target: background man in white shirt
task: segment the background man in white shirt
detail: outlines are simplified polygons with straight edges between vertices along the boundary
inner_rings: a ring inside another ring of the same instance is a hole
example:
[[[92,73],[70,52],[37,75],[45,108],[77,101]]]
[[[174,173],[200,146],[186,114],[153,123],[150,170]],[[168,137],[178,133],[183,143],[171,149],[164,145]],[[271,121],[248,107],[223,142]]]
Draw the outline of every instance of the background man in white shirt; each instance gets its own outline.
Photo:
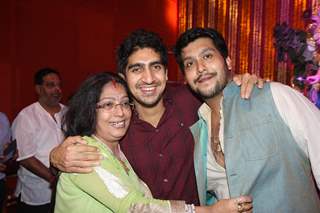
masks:
[[[62,96],[61,85],[61,80],[59,72],[50,68],[46,68],[38,70],[34,77],[35,89],[38,95],[38,101],[28,106],[22,110],[14,120],[12,127],[13,138],[17,140],[18,158],[20,165],[18,172],[18,181],[15,195],[19,196],[18,212],[48,212],[50,208],[52,190],[52,186],[55,182],[55,175],[50,171],[49,154],[52,148],[56,146],[63,141],[63,134],[61,130],[61,119],[66,108],[59,102]]]
[[[199,121],[191,127],[195,140],[195,167],[199,198],[202,205],[211,204],[218,200],[241,195],[251,195],[253,199],[253,208],[255,212],[263,213],[276,212],[305,212],[312,213],[320,212],[320,203],[312,177],[313,172],[318,188],[320,188],[320,142],[319,136],[320,122],[320,111],[306,98],[298,92],[287,86],[277,83],[266,84],[264,88],[260,90],[254,89],[250,99],[245,101],[238,98],[240,91],[234,84],[229,82],[229,75],[231,68],[231,62],[224,39],[216,30],[208,28],[195,28],[187,31],[180,36],[176,44],[175,53],[178,62],[187,82],[193,91],[203,98],[205,102],[199,109]],[[241,204],[237,209],[241,211]]]

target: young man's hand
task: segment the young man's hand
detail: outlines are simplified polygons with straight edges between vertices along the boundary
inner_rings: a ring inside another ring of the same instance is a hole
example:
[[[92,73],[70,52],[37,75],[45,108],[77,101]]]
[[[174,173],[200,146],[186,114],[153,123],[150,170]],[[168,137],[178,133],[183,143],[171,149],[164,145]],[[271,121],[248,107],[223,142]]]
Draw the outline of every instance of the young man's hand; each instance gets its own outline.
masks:
[[[90,173],[94,167],[99,165],[101,160],[102,160],[102,156],[97,148],[92,146],[87,145],[85,141],[79,136],[75,136],[73,137],[69,137],[65,139],[63,143],[53,149],[50,154],[50,161],[53,166],[64,172],[77,173]]]
[[[234,75],[233,80],[238,86],[241,86],[241,90],[240,94],[241,98],[245,99],[249,99],[250,97],[254,86],[256,86],[261,89],[263,87],[266,80],[259,77],[259,78],[254,74],[245,73],[245,74]]]

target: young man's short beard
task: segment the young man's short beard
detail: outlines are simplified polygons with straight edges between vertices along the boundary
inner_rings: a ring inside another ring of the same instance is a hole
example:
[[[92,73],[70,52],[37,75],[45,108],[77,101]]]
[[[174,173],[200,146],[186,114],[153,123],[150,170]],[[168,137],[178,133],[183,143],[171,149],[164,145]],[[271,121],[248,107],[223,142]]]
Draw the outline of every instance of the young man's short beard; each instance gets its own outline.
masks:
[[[138,99],[134,97],[133,96],[134,101],[135,101],[141,105],[142,106],[146,108],[151,108],[155,106],[161,101],[163,97],[163,93],[161,93],[155,101],[151,103],[147,103],[142,100]]]
[[[227,84],[228,82],[226,77],[222,83],[218,82],[217,83],[213,89],[206,93],[206,94],[202,92],[197,89],[196,93],[200,95],[201,98],[205,100],[208,99],[212,98],[217,95],[221,93]]]
[[[206,93],[204,93],[197,89],[196,93],[199,94],[200,97],[205,100],[208,99],[212,98],[217,95],[221,93],[227,84],[230,77],[229,76],[229,72],[230,71],[226,70],[225,71],[223,74],[221,81],[217,81],[216,85],[210,91]]]

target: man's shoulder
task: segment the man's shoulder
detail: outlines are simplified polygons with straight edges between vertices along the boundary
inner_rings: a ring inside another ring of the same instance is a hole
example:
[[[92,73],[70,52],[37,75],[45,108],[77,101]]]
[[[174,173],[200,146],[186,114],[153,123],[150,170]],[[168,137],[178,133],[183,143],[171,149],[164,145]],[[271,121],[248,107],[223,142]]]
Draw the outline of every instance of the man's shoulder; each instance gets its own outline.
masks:
[[[40,112],[40,107],[39,109],[40,103],[39,105],[38,101],[27,106],[20,111],[15,118],[13,122],[13,126],[14,126],[18,123],[23,123],[27,122],[28,123],[32,122],[37,118],[39,117],[41,113]]]
[[[12,124],[12,130],[14,135],[22,129],[26,129],[24,128],[29,127],[34,123],[34,117],[38,115],[35,110],[37,101],[34,103],[29,105],[22,109],[15,118]]]
[[[262,89],[258,88],[255,86],[253,90],[253,95],[257,94],[266,95],[272,98],[273,98],[275,93],[278,93],[282,95],[287,95],[293,93],[300,93],[289,86],[279,82],[266,82],[263,87]]]
[[[37,104],[38,106],[38,102],[35,102],[25,107],[19,112],[17,117],[23,115],[25,115],[34,114],[38,107]]]
[[[269,85],[270,83],[270,87],[274,93],[274,91],[279,92],[284,92],[284,93],[288,92],[297,91],[295,90],[289,86],[281,83],[279,82],[270,82]]]
[[[223,91],[224,100],[229,98],[230,97],[238,98],[240,99],[247,100],[251,100],[257,97],[257,96],[264,95],[270,93],[270,91],[271,83],[269,82],[265,83],[263,87],[264,88],[259,88],[256,86],[254,86],[250,95],[249,99],[244,99],[240,97],[240,95],[241,87],[237,85],[233,82],[229,82]]]
[[[21,111],[25,111],[34,109],[38,107],[39,103],[40,102],[35,102],[23,108]]]

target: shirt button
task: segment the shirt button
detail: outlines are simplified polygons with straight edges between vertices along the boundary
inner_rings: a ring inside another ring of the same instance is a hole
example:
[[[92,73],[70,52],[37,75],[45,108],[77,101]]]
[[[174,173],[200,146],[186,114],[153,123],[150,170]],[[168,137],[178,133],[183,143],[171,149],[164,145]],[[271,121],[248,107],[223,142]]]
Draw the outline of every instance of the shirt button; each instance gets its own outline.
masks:
[[[181,122],[180,125],[182,128],[184,125],[184,123]]]
[[[164,180],[163,178],[163,182],[167,183],[168,181],[169,180],[165,178]]]
[[[162,158],[163,156],[164,155],[160,153],[159,156],[160,157]]]
[[[155,129],[155,132],[159,132],[159,129]]]

